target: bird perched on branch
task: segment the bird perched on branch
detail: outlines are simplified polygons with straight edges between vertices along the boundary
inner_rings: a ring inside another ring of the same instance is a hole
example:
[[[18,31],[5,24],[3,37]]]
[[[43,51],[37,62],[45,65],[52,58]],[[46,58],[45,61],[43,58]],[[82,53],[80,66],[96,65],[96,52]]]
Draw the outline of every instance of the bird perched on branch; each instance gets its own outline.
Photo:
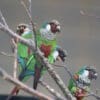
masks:
[[[18,39],[19,38],[16,38],[12,39],[12,45],[14,40],[14,44],[15,42],[17,46],[17,59],[20,76],[19,74],[18,78],[21,82],[27,75],[28,74],[29,74],[27,69],[26,71],[27,62],[29,57],[31,53],[31,52],[30,48],[25,45],[21,43],[20,42]],[[26,39],[32,39],[33,37],[33,33],[30,29],[29,25],[24,23],[22,23],[18,25],[16,31],[17,34],[22,37]],[[19,87],[15,86],[13,90],[11,92],[10,96],[8,96],[7,100],[10,100],[11,96],[18,93],[19,91]]]
[[[71,92],[76,98],[77,100],[81,100],[86,96],[90,89],[91,83],[91,82],[93,79],[97,79],[98,74],[97,73],[96,68],[93,66],[83,66],[78,72],[74,74],[73,78],[70,79],[68,87]]]
[[[49,63],[54,63],[58,58],[63,61],[64,61],[64,59],[66,56],[65,51],[64,53],[63,49],[59,48],[59,46],[57,46],[56,34],[57,35],[61,32],[61,28],[60,24],[57,20],[53,20],[49,22],[48,22],[42,26],[39,30],[37,34],[37,42],[39,49],[40,47],[41,52],[43,52],[45,58],[46,57],[48,59]],[[38,82],[42,74],[44,73],[45,69],[44,65],[43,65],[37,61],[36,60],[35,68],[35,72],[34,79],[33,88],[36,89],[37,89]]]

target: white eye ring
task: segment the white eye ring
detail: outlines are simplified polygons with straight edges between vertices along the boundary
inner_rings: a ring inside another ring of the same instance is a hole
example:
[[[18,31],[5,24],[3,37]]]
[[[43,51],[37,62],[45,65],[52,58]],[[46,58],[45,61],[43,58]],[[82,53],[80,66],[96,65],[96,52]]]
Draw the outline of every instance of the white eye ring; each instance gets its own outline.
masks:
[[[46,27],[46,28],[49,32],[51,30],[51,26],[48,24]]]

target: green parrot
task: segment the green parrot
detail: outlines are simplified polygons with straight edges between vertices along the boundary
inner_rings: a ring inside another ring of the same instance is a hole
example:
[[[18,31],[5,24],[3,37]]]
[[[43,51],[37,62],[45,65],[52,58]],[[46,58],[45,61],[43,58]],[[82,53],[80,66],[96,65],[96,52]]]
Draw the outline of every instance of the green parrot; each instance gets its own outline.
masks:
[[[69,81],[68,88],[72,94],[73,95],[75,96],[77,100],[83,100],[83,99],[86,95],[87,91],[90,91],[91,82],[92,80],[97,78],[97,73],[94,66],[83,66],[78,72],[73,75],[73,79],[72,77]]]

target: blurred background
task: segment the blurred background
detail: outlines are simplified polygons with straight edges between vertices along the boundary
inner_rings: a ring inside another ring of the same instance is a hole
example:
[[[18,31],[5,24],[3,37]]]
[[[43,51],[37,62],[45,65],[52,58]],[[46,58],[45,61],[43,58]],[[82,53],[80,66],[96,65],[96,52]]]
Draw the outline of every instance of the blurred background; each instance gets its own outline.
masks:
[[[75,72],[84,65],[95,65],[98,71],[99,76],[97,80],[92,82],[92,85],[91,90],[95,92],[97,90],[99,91],[97,95],[100,95],[100,66],[99,68],[100,62],[100,13],[100,0],[32,0],[32,14],[33,22],[37,23],[38,28],[39,27],[44,23],[53,19],[57,19],[61,23],[62,29],[62,31],[57,38],[58,38],[58,44],[68,51],[68,56],[65,63],[58,63],[61,64],[66,65],[67,68],[73,73]],[[30,23],[29,19],[26,12],[24,8],[20,3],[20,0],[0,0],[0,9],[2,12],[10,28],[14,31],[16,30],[16,26],[21,22]],[[5,51],[3,52],[11,53],[10,37],[6,34],[4,32],[0,31],[0,51]],[[4,68],[10,75],[12,75],[13,67],[13,58],[0,55],[0,67]],[[0,77],[0,94],[8,94],[13,86],[13,85],[4,80]],[[68,85],[68,81],[70,77],[64,68],[58,68],[54,67],[57,72],[60,76],[66,85],[67,86]],[[61,92],[59,88],[47,72],[44,76],[44,81],[46,82],[56,90],[61,93]],[[38,90],[43,93],[47,95],[52,97],[52,95],[44,88],[40,85],[39,84]],[[28,84],[31,88],[32,86],[32,78],[25,83]],[[21,95],[30,95],[22,91],[18,94]],[[93,97],[88,97],[87,100],[97,100]],[[27,3],[28,6],[27,0],[24,1]]]

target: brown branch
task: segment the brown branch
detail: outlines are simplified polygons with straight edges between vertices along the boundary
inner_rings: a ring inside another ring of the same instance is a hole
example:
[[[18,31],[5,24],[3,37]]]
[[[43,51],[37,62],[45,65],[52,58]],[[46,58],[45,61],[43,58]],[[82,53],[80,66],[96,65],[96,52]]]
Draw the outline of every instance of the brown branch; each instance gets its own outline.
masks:
[[[64,94],[66,98],[70,99],[70,96],[72,99],[72,96],[69,91],[66,87],[63,82],[59,76],[54,70],[54,69],[51,68],[50,70],[51,65],[50,67],[47,68],[50,74],[56,82],[60,88],[61,90]],[[32,22],[32,17],[30,13],[30,11],[26,6],[23,0],[21,0],[21,3],[24,7],[27,13],[32,25],[35,39],[36,50],[37,52],[37,43],[36,36],[36,32],[33,21]],[[41,64],[42,62],[47,62],[45,60],[43,61],[41,60],[44,59],[42,55],[42,58],[40,57]],[[43,65],[46,66],[46,67],[50,65],[46,63]],[[38,59],[39,57],[41,55],[38,55]]]
[[[14,60],[13,73],[13,77],[16,78],[17,78],[17,45],[14,40],[15,39],[11,39],[12,44],[14,47]]]
[[[18,80],[9,75],[6,71],[1,68],[0,69],[0,76],[4,77],[2,78],[10,82],[10,83],[14,83],[13,84],[18,86],[23,90],[28,93],[34,96],[35,97],[39,98],[41,100],[53,100],[53,99],[39,92],[34,90],[21,82]]]

